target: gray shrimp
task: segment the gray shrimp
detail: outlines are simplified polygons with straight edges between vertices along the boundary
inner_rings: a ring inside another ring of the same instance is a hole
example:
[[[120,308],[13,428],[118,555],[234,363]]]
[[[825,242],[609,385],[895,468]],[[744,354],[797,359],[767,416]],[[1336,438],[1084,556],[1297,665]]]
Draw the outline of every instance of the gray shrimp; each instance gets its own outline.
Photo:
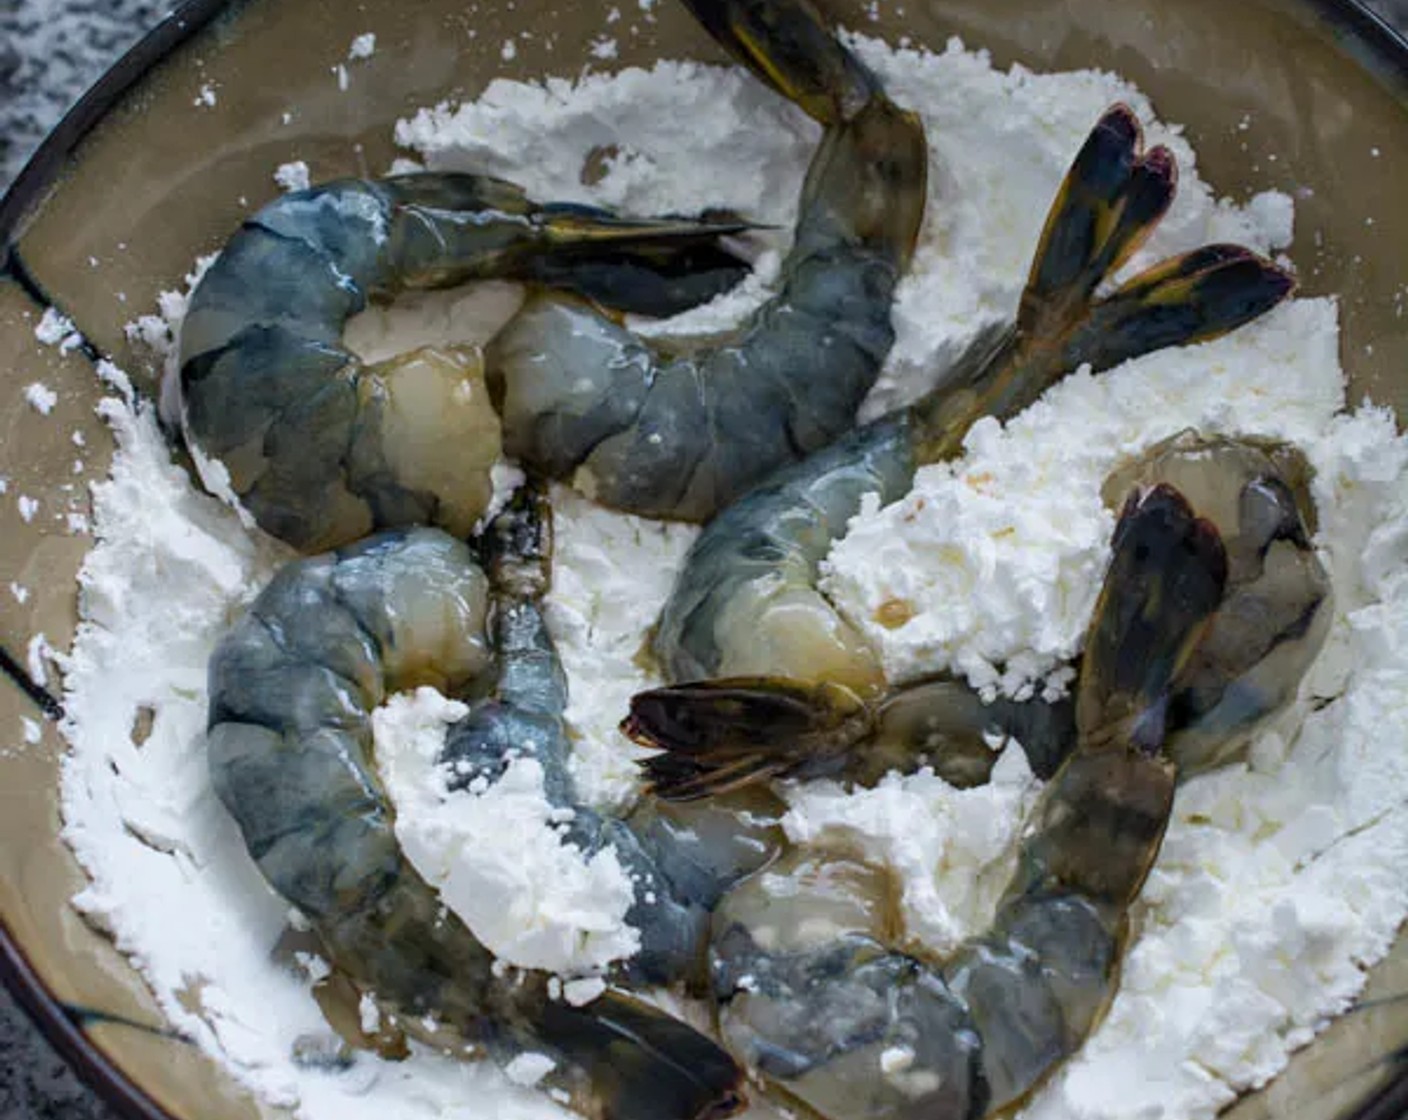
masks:
[[[508,455],[553,478],[570,479],[584,494],[607,505],[643,515],[703,522],[774,470],[826,445],[850,428],[893,343],[891,296],[912,255],[926,199],[927,147],[918,116],[894,106],[865,67],[829,33],[808,0],[684,0],[703,25],[738,60],[826,127],[803,187],[794,244],[783,263],[780,290],[728,338],[678,355],[653,346],[583,302],[543,294],[533,300],[493,341],[488,357],[491,382],[502,416]]]
[[[1021,842],[1017,868],[986,931],[967,940],[943,961],[904,949],[895,888],[887,874],[842,851],[794,851],[726,896],[716,915],[710,960],[722,1036],[730,1050],[776,1094],[830,1120],[971,1120],[1008,1114],[1086,1042],[1112,1001],[1130,934],[1129,912],[1159,851],[1172,808],[1175,768],[1163,752],[1168,697],[1223,590],[1227,562],[1217,533],[1171,487],[1159,486],[1133,497],[1116,530],[1115,555],[1092,623],[1078,690],[1076,744],[1036,805]]]
[[[209,667],[209,763],[214,789],[241,829],[246,846],[271,887],[306,916],[339,975],[380,1003],[398,1029],[455,1054],[481,1049],[500,1062],[526,1050],[547,1055],[557,1064],[544,1083],[593,1120],[704,1120],[741,1108],[740,1069],[722,1049],[695,1029],[620,991],[610,988],[580,1008],[553,998],[545,975],[501,976],[490,953],[406,860],[393,833],[393,811],[373,762],[370,713],[389,693],[426,684],[460,695],[492,664],[486,631],[491,585],[465,545],[435,528],[383,533],[342,550],[293,562],[283,568],[217,646]],[[520,682],[528,694],[553,680],[508,667],[500,679]],[[517,634],[512,617],[499,630]]]
[[[487,508],[492,494],[490,470],[501,451],[500,426],[485,386],[482,355],[476,347],[426,347],[366,366],[340,342],[345,321],[368,304],[405,292],[494,278],[565,287],[629,310],[675,311],[710,298],[746,274],[745,267],[712,244],[718,236],[746,228],[735,220],[628,220],[603,210],[564,204],[536,205],[510,182],[467,174],[426,173],[373,180],[345,179],[280,197],[246,220],[196,287],[180,334],[179,383],[185,436],[208,478],[221,473],[262,528],[305,552],[346,544],[377,529],[429,523],[466,537]]]
[[[566,678],[540,607],[550,582],[550,515],[540,498],[525,488],[491,529],[489,573],[493,591],[493,630],[498,669],[489,693],[471,704],[470,714],[449,730],[441,759],[453,775],[452,789],[499,780],[511,757],[534,757],[542,766],[547,800],[572,814],[563,831],[564,839],[589,855],[612,847],[633,884],[635,899],[624,920],[641,934],[641,948],[615,971],[617,980],[630,986],[683,984],[697,988],[711,911],[726,889],[773,858],[780,846],[779,809],[764,795],[728,805],[671,806],[646,798],[624,819],[602,814],[582,804],[573,787],[569,766],[571,746],[564,718],[568,697]]]
[[[1050,211],[1014,325],[996,338],[987,338],[922,400],[860,429],[827,448],[773,476],[710,522],[689,552],[654,637],[653,649],[670,682],[771,675],[841,684],[867,698],[886,687],[878,655],[861,633],[816,588],[819,566],[870,493],[887,505],[909,492],[917,466],[958,455],[964,435],[980,416],[1010,417],[1036,400],[1053,382],[1084,363],[1099,372],[1147,351],[1214,338],[1258,317],[1291,293],[1293,280],[1275,265],[1238,246],[1212,245],[1163,261],[1099,298],[1096,292],[1144,241],[1173,198],[1175,183],[1174,159],[1163,147],[1141,152],[1140,126],[1131,109],[1119,104],[1105,112],[1075,159]]]
[[[871,786],[892,769],[908,773],[927,765],[956,786],[986,782],[1002,740],[1016,740],[1026,752],[1037,777],[1050,778],[1074,741],[1075,707],[1071,700],[984,701],[964,683],[944,676],[870,699],[832,681],[812,682],[766,677],[701,682],[643,693],[634,699],[625,730],[641,743],[670,750],[644,763],[657,794],[673,798],[696,798],[770,777],[830,778]],[[1110,473],[1103,490],[1110,507],[1133,490],[1165,483],[1176,487],[1220,531],[1228,557],[1227,592],[1171,700],[1166,751],[1184,778],[1234,761],[1258,731],[1288,706],[1324,641],[1332,614],[1330,580],[1311,543],[1316,524],[1308,460],[1292,445],[1253,437],[1204,436],[1185,430]]]

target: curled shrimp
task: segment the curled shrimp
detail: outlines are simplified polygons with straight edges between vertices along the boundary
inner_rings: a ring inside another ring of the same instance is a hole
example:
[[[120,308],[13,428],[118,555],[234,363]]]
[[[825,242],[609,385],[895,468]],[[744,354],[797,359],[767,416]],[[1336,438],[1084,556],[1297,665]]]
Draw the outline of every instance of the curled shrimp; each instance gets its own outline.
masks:
[[[780,1096],[834,1120],[970,1120],[1008,1114],[1084,1044],[1112,1000],[1130,933],[1128,915],[1159,850],[1172,808],[1175,768],[1162,751],[1169,695],[1222,592],[1227,562],[1217,533],[1171,487],[1159,486],[1132,497],[1116,530],[1113,559],[1093,620],[1078,689],[1076,744],[1043,793],[1022,838],[1017,869],[987,930],[962,943],[945,961],[934,961],[902,949],[895,889],[884,872],[840,852],[794,851],[726,896],[716,916],[710,959],[721,1032],[728,1048]]]
[[[345,322],[369,303],[405,292],[494,278],[563,286],[629,309],[659,312],[697,304],[739,279],[745,269],[710,244],[717,236],[743,228],[736,221],[630,220],[588,207],[532,203],[514,184],[475,175],[426,173],[375,180],[344,179],[281,197],[246,220],[195,288],[181,332],[179,374],[184,431],[208,481],[235,492],[262,528],[306,552],[348,543],[377,529],[418,524],[440,525],[456,536],[468,536],[491,500],[490,472],[502,449],[499,422],[490,403],[478,348],[427,347],[368,366],[340,343]]]
[[[1096,292],[1145,240],[1174,197],[1175,164],[1163,147],[1142,152],[1139,123],[1131,110],[1119,104],[1105,113],[1074,160],[1049,213],[1014,324],[997,338],[988,339],[919,402],[874,422],[770,478],[707,525],[687,556],[655,635],[653,649],[671,682],[768,675],[838,683],[867,698],[882,692],[885,682],[878,655],[863,635],[817,589],[818,567],[871,493],[888,505],[909,492],[918,466],[956,456],[971,425],[983,415],[1006,419],[1031,404],[1056,380],[1084,363],[1101,372],[1149,350],[1214,338],[1258,317],[1288,295],[1294,284],[1277,266],[1238,246],[1212,245],[1163,261],[1099,298]]]
[[[685,0],[708,31],[755,74],[818,120],[826,130],[803,185],[794,244],[783,262],[780,291],[727,338],[677,355],[651,345],[583,302],[543,294],[532,300],[493,341],[488,355],[491,383],[503,417],[505,449],[511,457],[552,478],[569,479],[590,498],[637,514],[704,521],[775,469],[828,444],[850,428],[894,341],[890,317],[893,292],[912,254],[926,199],[927,149],[920,120],[891,103],[867,69],[828,32],[808,0]]]
[[[1253,437],[1204,436],[1185,430],[1112,471],[1103,488],[1109,506],[1137,487],[1172,484],[1218,529],[1227,549],[1226,593],[1172,696],[1165,750],[1184,778],[1231,762],[1257,732],[1289,705],[1328,631],[1332,600],[1329,578],[1311,543],[1316,524],[1308,460],[1292,445]],[[1050,778],[1075,740],[1075,707],[1071,701],[997,699],[987,704],[963,682],[944,676],[868,700],[842,685],[768,677],[700,682],[643,693],[634,699],[626,731],[646,745],[669,748],[669,753],[644,761],[656,792],[667,797],[694,798],[768,777],[828,777],[870,786],[891,770],[910,772],[928,764],[953,785],[968,786],[986,781],[996,756],[992,745],[1008,738],[1020,742],[1037,777]]]
[[[281,570],[219,644],[210,663],[209,764],[215,790],[240,827],[248,850],[270,885],[307,917],[338,973],[382,1005],[398,1028],[458,1055],[477,1047],[502,1061],[526,1050],[546,1055],[556,1063],[544,1083],[593,1120],[699,1120],[726,1115],[741,1105],[739,1068],[721,1048],[696,1030],[616,989],[608,989],[580,1008],[554,999],[545,974],[501,975],[492,955],[408,862],[394,837],[392,808],[372,760],[371,711],[391,692],[428,684],[455,695],[484,674],[492,659],[485,628],[492,587],[464,544],[434,528],[383,533],[340,551],[293,562]],[[530,692],[541,684],[509,651],[499,683],[502,693],[513,679]],[[512,610],[499,633],[518,633]]]

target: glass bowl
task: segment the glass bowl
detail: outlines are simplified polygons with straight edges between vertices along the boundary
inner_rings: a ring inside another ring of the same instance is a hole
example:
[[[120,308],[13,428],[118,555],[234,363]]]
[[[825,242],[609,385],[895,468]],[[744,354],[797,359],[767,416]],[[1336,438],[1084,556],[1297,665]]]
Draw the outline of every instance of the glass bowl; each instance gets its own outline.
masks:
[[[494,78],[577,73],[585,64],[602,9],[581,0],[357,0],[190,0],[120,61],[56,130],[0,204],[0,465],[13,494],[0,505],[0,588],[14,580],[32,589],[26,602],[0,594],[0,647],[21,665],[33,633],[61,647],[72,638],[76,611],[75,574],[91,540],[48,518],[22,519],[12,495],[22,491],[50,509],[106,470],[113,443],[92,408],[102,394],[93,365],[106,356],[130,373],[139,391],[153,392],[156,372],[124,335],[123,325],[179,284],[195,256],[215,249],[245,214],[275,195],[270,169],[290,159],[308,160],[323,177],[382,169],[393,159],[392,122],[420,106],[476,94]],[[1408,44],[1350,0],[909,0],[878,5],[878,33],[940,47],[952,34],[991,51],[995,62],[1046,70],[1097,67],[1120,71],[1151,96],[1163,117],[1185,123],[1206,180],[1236,199],[1273,187],[1297,195],[1296,259],[1305,292],[1339,294],[1350,395],[1408,409],[1408,324],[1397,301],[1408,284]],[[161,1014],[136,970],[68,904],[85,879],[61,838],[56,777],[63,744],[46,716],[44,695],[0,679],[0,973],[52,1041],[121,1113],[156,1120],[238,1120],[278,1114],[252,1100],[210,1057],[163,1032]],[[1333,1023],[1267,1090],[1244,1097],[1226,1113],[1237,1120],[1385,1120],[1408,1113],[1408,1002],[1382,998],[1408,992],[1408,938],[1401,936],[1392,954],[1374,970],[1363,1008]],[[620,44],[619,68],[671,57],[724,60],[681,7],[664,0]],[[49,305],[71,318],[88,342],[68,351],[38,343],[34,328]],[[344,91],[333,75],[355,34],[375,32],[376,50]],[[23,391],[34,380],[58,389],[53,422],[36,423]],[[502,41],[550,21],[557,35],[520,38],[514,58],[503,58]],[[827,11],[860,20],[861,0],[828,0]],[[86,439],[83,474],[73,473],[73,430]],[[21,744],[22,717],[43,727],[39,744]]]

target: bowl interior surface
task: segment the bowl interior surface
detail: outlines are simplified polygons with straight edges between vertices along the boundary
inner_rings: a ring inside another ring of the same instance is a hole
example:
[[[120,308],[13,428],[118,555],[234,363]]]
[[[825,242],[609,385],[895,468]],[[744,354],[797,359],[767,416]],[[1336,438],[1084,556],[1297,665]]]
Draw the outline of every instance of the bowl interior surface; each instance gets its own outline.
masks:
[[[497,76],[520,79],[606,68],[586,51],[603,26],[605,7],[578,0],[420,0],[250,0],[233,5],[140,78],[64,161],[56,181],[36,194],[13,231],[14,265],[0,290],[0,476],[9,479],[12,498],[0,502],[0,589],[15,581],[34,590],[25,603],[0,593],[0,645],[21,659],[36,632],[62,650],[71,639],[77,616],[75,575],[90,540],[49,514],[71,507],[106,470],[113,442],[92,408],[105,391],[93,374],[93,353],[40,346],[33,333],[46,301],[68,314],[98,351],[123,366],[141,391],[152,392],[157,372],[124,334],[125,323],[153,308],[159,291],[178,288],[196,256],[216,249],[242,216],[275,196],[274,167],[301,158],[322,178],[382,172],[394,157],[393,122],[421,106],[475,95]],[[1349,5],[1307,0],[1125,0],[881,0],[874,20],[860,0],[825,0],[824,9],[852,27],[941,49],[951,35],[991,51],[997,64],[1051,70],[1095,67],[1119,71],[1149,94],[1162,118],[1184,122],[1206,180],[1237,200],[1274,187],[1297,198],[1295,261],[1306,294],[1339,294],[1350,397],[1408,408],[1408,211],[1401,199],[1408,168],[1408,48]],[[67,902],[86,880],[59,837],[57,786],[62,741],[29,697],[0,680],[0,920],[54,998],[108,1015],[82,1024],[95,1049],[172,1117],[231,1120],[276,1113],[251,1101],[217,1065],[190,1045],[132,1025],[161,1026],[161,1014],[141,980],[107,938],[87,927]],[[1229,1113],[1240,1120],[1289,1115],[1308,1120],[1338,1118],[1391,1083],[1400,1070],[1383,1058],[1408,1041],[1408,1010],[1387,1003],[1337,1022],[1266,1091],[1246,1097]],[[680,57],[722,62],[722,55],[673,0],[623,5],[615,68]],[[1369,996],[1408,991],[1408,947],[1403,940],[1373,975]],[[376,54],[356,66],[344,91],[334,74],[354,35],[376,33]],[[34,380],[58,389],[60,401],[49,421],[37,422],[23,391]],[[46,514],[27,521],[17,513],[13,493],[35,496]],[[23,743],[21,719],[43,726],[39,744]],[[78,429],[87,441],[79,471],[69,433]],[[512,37],[518,51],[506,60],[501,45]]]

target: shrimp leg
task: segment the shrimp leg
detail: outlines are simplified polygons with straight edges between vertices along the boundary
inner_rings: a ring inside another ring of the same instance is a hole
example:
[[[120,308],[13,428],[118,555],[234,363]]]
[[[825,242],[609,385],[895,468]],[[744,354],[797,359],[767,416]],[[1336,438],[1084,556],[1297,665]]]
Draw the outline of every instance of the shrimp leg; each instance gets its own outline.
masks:
[[[693,1120],[727,1115],[741,1105],[738,1067],[716,1044],[679,1021],[618,991],[608,990],[580,1009],[552,999],[546,976],[500,977],[489,952],[402,855],[393,831],[392,810],[371,757],[370,712],[388,693],[429,683],[453,694],[483,673],[491,659],[485,632],[489,584],[464,545],[436,529],[382,534],[340,551],[286,565],[220,643],[210,663],[209,762],[214,789],[242,830],[246,846],[270,885],[307,916],[337,969],[365,993],[372,993],[404,1030],[458,1054],[475,1047],[503,1061],[526,1049],[546,1054],[557,1063],[545,1087],[562,1090],[585,1116],[618,1120]]]
[[[642,744],[668,751],[642,763],[654,793],[667,798],[695,798],[746,785],[762,777],[829,777],[869,786],[890,770],[909,772],[927,764],[957,786],[985,782],[995,757],[991,744],[1013,737],[1022,745],[1037,776],[1049,778],[1074,740],[1074,710],[1070,701],[983,701],[962,682],[943,677],[902,688],[869,702],[840,684],[766,677],[720,679],[681,684],[638,694],[622,730]],[[1166,750],[1184,778],[1224,764],[1245,748],[1253,735],[1291,702],[1329,627],[1330,581],[1310,542],[1316,515],[1309,491],[1309,465],[1302,453],[1289,445],[1253,438],[1204,437],[1184,431],[1113,471],[1104,489],[1111,505],[1135,488],[1167,483],[1179,489],[1218,529],[1228,549],[1229,571],[1225,595],[1172,701]]]
[[[493,278],[549,283],[658,311],[665,302],[705,298],[739,274],[725,267],[713,240],[746,227],[733,218],[633,220],[584,206],[533,203],[513,184],[474,175],[429,173],[376,180],[341,180],[281,197],[245,221],[196,287],[181,331],[179,381],[185,435],[208,479],[221,475],[263,528],[305,552],[345,544],[379,528],[432,523],[467,537],[490,499],[489,469],[500,454],[499,422],[490,405],[479,352],[460,348],[426,348],[368,368],[340,343],[343,325],[369,303],[409,291]],[[706,268],[703,287],[681,273],[691,263]]]
[[[869,494],[888,505],[910,491],[917,466],[957,455],[968,428],[983,415],[1007,419],[1037,399],[1053,382],[1085,362],[1100,371],[1141,352],[1216,337],[1262,314],[1292,291],[1292,279],[1274,264],[1236,247],[1212,246],[1163,262],[1102,298],[1095,291],[1146,237],[1173,197],[1175,164],[1164,148],[1142,153],[1138,122],[1129,108],[1117,105],[1104,115],[1079,152],[1053,204],[1015,324],[980,346],[918,403],[874,422],[767,480],[708,524],[688,554],[654,637],[653,649],[671,682],[771,675],[842,684],[868,700],[884,689],[884,678],[877,654],[863,635],[816,588],[820,565]]]
[[[706,520],[776,468],[828,444],[852,426],[856,410],[874,382],[894,339],[890,315],[893,292],[912,255],[926,201],[927,149],[919,118],[891,103],[865,68],[834,38],[806,0],[693,0],[689,7],[734,56],[821,121],[827,129],[803,183],[795,241],[783,263],[780,291],[724,341],[676,355],[647,342],[588,305],[545,294],[531,301],[495,339],[489,354],[490,379],[503,418],[505,448],[511,456],[551,478],[569,480],[594,500],[639,514],[695,521]]]
[[[1119,963],[1129,938],[1128,913],[1158,853],[1173,801],[1174,767],[1160,754],[1170,694],[1223,591],[1227,563],[1220,540],[1172,488],[1159,487],[1132,497],[1116,530],[1115,553],[1091,627],[1078,698],[1080,740],[1044,792],[1023,839],[1016,872],[988,930],[966,942],[945,962],[930,962],[899,951],[894,887],[883,873],[845,855],[792,854],[731,892],[717,913],[710,958],[723,1035],[730,1048],[774,1090],[825,1118],[868,1117],[875,1120],[972,1120],[1007,1113],[1082,1045],[1100,1020],[1116,988]]]

